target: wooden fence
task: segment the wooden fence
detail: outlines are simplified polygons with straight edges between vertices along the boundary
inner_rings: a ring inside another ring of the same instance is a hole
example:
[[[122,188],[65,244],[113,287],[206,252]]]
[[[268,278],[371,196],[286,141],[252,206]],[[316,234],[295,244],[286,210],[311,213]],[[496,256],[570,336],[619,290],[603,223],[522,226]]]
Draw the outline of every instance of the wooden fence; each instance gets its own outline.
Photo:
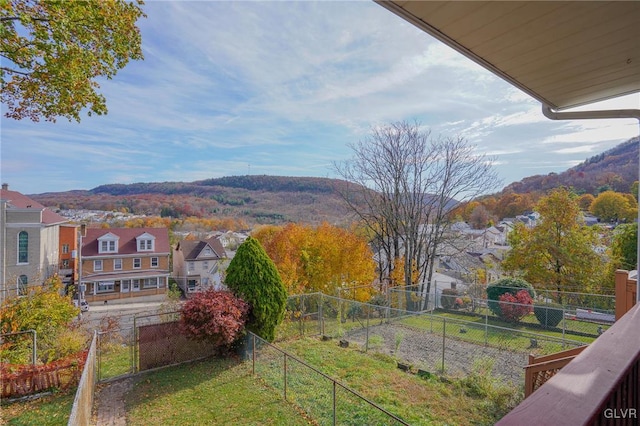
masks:
[[[42,365],[22,365],[0,364],[0,373],[2,377],[2,389],[1,398],[19,397],[36,393],[52,388],[65,389],[74,386],[79,382],[86,359],[88,351],[85,350],[66,358]]]

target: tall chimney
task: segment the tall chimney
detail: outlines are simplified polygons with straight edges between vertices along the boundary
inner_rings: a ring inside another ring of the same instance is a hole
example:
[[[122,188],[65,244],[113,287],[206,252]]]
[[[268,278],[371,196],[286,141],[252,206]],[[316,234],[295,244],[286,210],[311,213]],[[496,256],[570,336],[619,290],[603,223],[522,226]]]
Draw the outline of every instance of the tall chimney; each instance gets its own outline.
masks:
[[[2,183],[2,189],[4,190],[8,190],[9,185],[7,184],[9,183]]]

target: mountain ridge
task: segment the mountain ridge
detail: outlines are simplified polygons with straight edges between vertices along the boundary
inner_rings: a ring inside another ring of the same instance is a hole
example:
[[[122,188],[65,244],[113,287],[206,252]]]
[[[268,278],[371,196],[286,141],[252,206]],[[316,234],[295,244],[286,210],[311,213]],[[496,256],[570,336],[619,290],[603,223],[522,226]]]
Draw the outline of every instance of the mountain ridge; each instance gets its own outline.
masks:
[[[30,195],[30,197],[46,206],[61,209],[118,210],[138,214],[156,215],[168,217],[206,217],[221,216],[245,220],[249,225],[262,224],[280,224],[290,222],[317,224],[324,221],[337,225],[348,225],[354,218],[339,195],[339,190],[351,184],[343,180],[330,178],[260,175],[244,175],[213,178],[191,182],[159,182],[123,184],[104,184],[90,190],[75,190],[63,192],[52,192]],[[611,189],[621,192],[629,192],[631,186],[638,178],[638,149],[640,137],[636,137],[602,153],[598,154],[563,172],[532,176],[507,185],[500,193],[521,193],[544,192],[559,186],[572,187],[576,192],[597,194],[600,190]]]

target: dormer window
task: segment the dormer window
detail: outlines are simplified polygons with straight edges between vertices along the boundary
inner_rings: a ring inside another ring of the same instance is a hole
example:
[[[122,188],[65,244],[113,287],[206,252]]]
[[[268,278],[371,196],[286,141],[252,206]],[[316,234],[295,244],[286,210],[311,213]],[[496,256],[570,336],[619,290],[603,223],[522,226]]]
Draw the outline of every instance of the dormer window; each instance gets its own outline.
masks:
[[[98,238],[99,252],[100,254],[107,253],[118,253],[118,242],[119,238],[115,235],[111,233],[108,233]]]
[[[148,233],[144,233],[136,238],[137,242],[137,251],[155,251],[155,237]]]

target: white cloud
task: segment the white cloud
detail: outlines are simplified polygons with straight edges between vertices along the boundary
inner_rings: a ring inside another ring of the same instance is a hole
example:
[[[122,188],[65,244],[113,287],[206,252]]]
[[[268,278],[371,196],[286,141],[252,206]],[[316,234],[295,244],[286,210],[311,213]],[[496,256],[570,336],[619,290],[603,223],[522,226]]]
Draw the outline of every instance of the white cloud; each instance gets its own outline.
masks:
[[[100,81],[110,111],[106,117],[84,117],[81,123],[28,123],[2,119],[2,178],[17,190],[27,193],[91,188],[105,183],[171,180],[187,181],[227,175],[252,173],[329,176],[331,163],[349,157],[348,143],[363,139],[373,126],[401,120],[417,121],[437,135],[462,135],[488,155],[497,157],[493,164],[507,183],[525,177],[533,167],[541,172],[558,171],[572,162],[584,161],[584,154],[604,150],[639,133],[637,124],[622,120],[558,122],[547,120],[534,100],[375,3],[371,2],[149,2],[144,6],[148,17],[141,22],[145,60],[131,63],[111,80]],[[37,168],[44,178],[34,178],[32,171]],[[637,95],[627,105],[640,105]]]

